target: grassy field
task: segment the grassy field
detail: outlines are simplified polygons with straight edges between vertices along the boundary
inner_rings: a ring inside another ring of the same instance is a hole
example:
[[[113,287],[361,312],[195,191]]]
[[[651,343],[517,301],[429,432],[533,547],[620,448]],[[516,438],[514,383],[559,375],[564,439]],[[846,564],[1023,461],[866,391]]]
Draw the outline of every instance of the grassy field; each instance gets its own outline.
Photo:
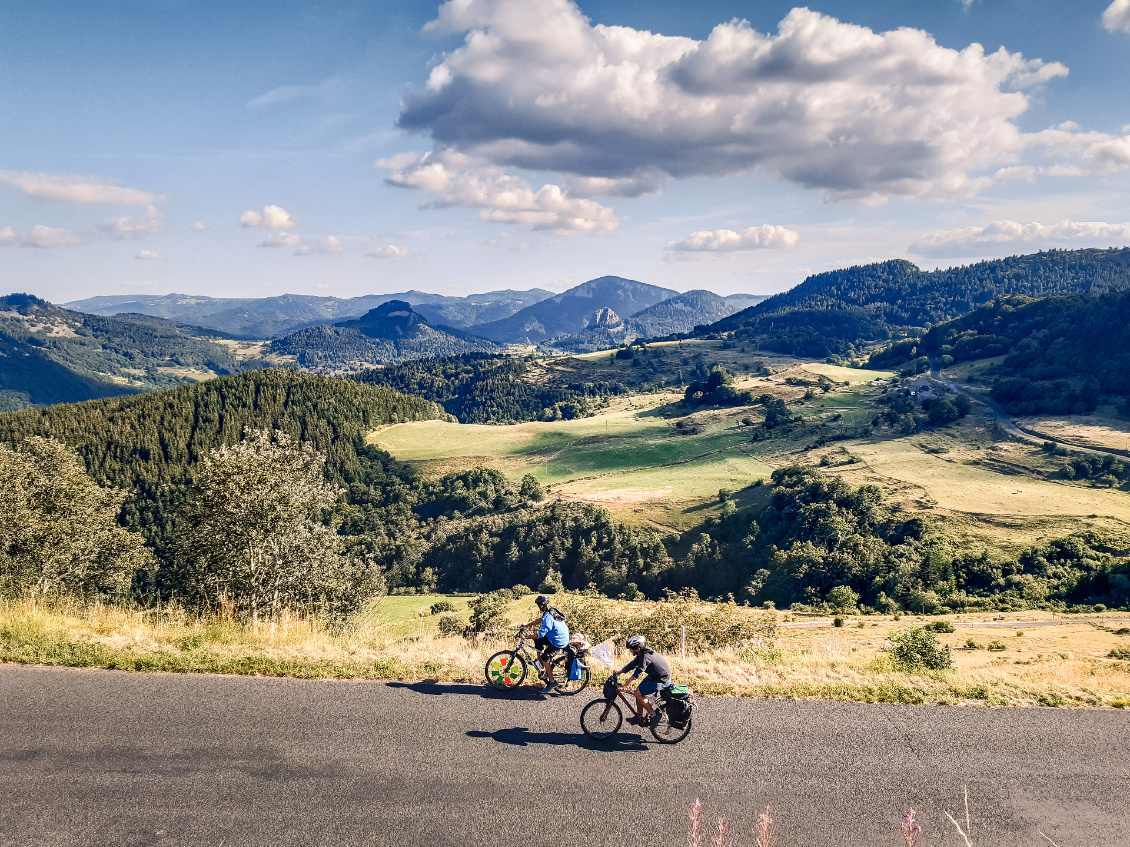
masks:
[[[818,626],[794,626],[786,621],[775,644],[670,656],[675,677],[701,693],[812,699],[961,704],[1127,707],[1130,703],[1130,661],[1110,657],[1111,651],[1130,650],[1130,632],[1117,614],[1107,614],[1096,620],[1070,620],[1062,626],[1038,627],[1030,621],[1044,613],[1006,614],[1006,628],[986,626],[988,616],[949,616],[958,625],[957,632],[939,637],[954,649],[955,670],[911,673],[895,669],[882,649],[890,632],[924,621],[874,616],[847,619],[844,627],[832,628],[827,620],[811,621]],[[473,640],[436,636],[432,616],[418,617],[437,596],[388,598],[347,626],[332,628],[297,617],[255,627],[221,619],[199,620],[172,609],[142,611],[100,606],[46,606],[0,600],[0,661],[144,671],[213,672],[310,678],[427,679],[480,682],[486,657],[513,643],[510,637]],[[528,598],[510,604],[511,621],[530,616]],[[597,641],[606,634],[589,633]]]
[[[1100,515],[1130,523],[1130,499],[1125,492],[1068,485],[1018,474],[1008,475],[990,469],[926,452],[911,437],[878,443],[854,442],[845,446],[847,450],[861,459],[877,474],[920,487],[928,499],[942,508],[969,513],[1056,517]]]
[[[571,421],[537,422],[506,426],[468,425],[435,421],[396,425],[376,433],[372,439],[399,459],[415,462],[430,472],[442,473],[477,464],[496,468],[515,480],[530,472],[556,496],[600,504],[631,516],[677,527],[693,525],[702,519],[693,510],[716,497],[721,488],[739,489],[768,476],[773,467],[755,457],[748,432],[741,426],[736,413],[702,412],[687,416],[687,431],[674,426],[678,416],[669,414],[674,395],[652,395],[621,402],[598,416]]]

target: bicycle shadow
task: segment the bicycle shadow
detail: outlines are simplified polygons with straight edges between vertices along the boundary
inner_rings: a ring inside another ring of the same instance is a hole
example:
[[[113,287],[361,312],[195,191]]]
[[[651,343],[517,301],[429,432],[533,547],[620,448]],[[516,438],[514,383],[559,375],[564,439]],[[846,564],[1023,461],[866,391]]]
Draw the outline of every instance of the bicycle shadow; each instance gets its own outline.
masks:
[[[534,686],[524,686],[506,691],[500,691],[484,684],[448,683],[437,680],[425,680],[411,683],[397,681],[387,682],[386,687],[406,689],[415,693],[433,696],[458,695],[467,696],[478,696],[484,699],[533,702],[548,699]]]
[[[533,732],[527,727],[514,727],[507,729],[500,729],[492,732],[476,730],[466,732],[467,736],[473,738],[488,738],[497,742],[513,746],[524,747],[536,744],[547,744],[557,746],[571,745],[584,749],[606,752],[642,752],[648,749],[643,742],[643,735],[632,735],[620,733],[607,740],[597,741],[582,734],[562,732]]]

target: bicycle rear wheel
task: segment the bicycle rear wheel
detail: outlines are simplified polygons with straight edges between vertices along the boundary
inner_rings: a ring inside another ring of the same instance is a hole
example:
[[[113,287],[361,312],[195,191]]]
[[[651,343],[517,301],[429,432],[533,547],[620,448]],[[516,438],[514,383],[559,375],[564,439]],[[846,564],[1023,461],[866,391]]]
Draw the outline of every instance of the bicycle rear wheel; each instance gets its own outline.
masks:
[[[581,715],[580,722],[585,735],[596,740],[606,740],[619,731],[623,722],[623,713],[616,702],[601,698],[592,701],[583,708]]]
[[[557,684],[556,694],[570,696],[578,693],[588,686],[590,679],[590,669],[582,663],[580,678],[576,680],[569,679],[572,661],[568,656],[564,656],[552,662],[553,678]]]
[[[649,728],[654,738],[661,743],[672,744],[682,741],[690,733],[692,722],[692,716],[688,715],[685,725],[681,727],[672,726],[666,708],[658,707],[651,718]]]
[[[518,687],[525,679],[528,670],[526,660],[517,650],[505,650],[494,654],[487,661],[485,668],[485,677],[488,684],[497,689],[508,690]]]

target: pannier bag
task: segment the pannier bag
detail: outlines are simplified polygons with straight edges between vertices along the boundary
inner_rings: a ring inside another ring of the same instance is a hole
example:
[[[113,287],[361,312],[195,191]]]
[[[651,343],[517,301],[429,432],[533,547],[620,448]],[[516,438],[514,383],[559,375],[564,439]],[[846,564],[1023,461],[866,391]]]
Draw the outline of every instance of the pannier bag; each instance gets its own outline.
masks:
[[[672,726],[679,729],[685,728],[690,719],[693,708],[693,694],[687,685],[678,685],[666,690],[666,709],[669,721]]]
[[[574,659],[570,667],[569,680],[574,681],[580,680],[582,677],[582,671],[583,667],[579,657],[578,659]]]

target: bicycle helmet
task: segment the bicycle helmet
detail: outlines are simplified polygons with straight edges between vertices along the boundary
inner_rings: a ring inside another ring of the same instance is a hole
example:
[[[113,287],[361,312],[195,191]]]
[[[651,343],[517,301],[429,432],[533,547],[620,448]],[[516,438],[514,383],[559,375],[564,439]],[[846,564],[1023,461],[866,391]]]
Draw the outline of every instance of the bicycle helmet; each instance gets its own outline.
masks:
[[[535,600],[535,604],[540,607],[546,607],[549,603],[549,598],[544,595],[539,595]]]
[[[646,644],[646,640],[644,636],[640,635],[634,635],[627,640],[626,647],[631,650],[643,648]]]

